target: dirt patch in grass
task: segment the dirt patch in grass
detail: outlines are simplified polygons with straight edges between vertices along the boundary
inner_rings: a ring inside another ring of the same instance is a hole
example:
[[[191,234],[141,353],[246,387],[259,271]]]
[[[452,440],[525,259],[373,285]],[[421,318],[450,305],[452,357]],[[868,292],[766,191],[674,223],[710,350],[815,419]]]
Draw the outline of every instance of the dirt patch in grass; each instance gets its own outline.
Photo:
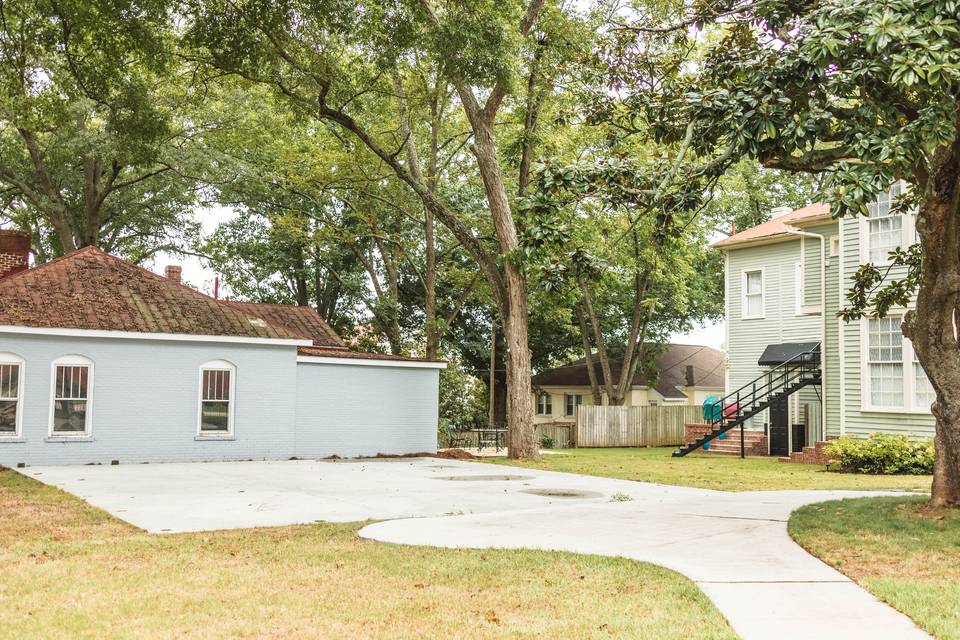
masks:
[[[789,523],[790,534],[806,549],[853,579],[880,598],[912,618],[925,629],[941,639],[960,640],[960,509],[930,510],[926,505],[926,497],[887,497],[842,500],[803,507],[793,514]]]
[[[7,470],[0,473],[0,633],[3,637],[51,639],[89,637],[134,638],[442,638],[446,639],[583,638],[733,639],[735,635],[719,613],[692,582],[668,570],[623,559],[537,551],[452,550],[384,544],[357,538],[358,524],[330,524],[154,536],[119,521],[64,492]]]

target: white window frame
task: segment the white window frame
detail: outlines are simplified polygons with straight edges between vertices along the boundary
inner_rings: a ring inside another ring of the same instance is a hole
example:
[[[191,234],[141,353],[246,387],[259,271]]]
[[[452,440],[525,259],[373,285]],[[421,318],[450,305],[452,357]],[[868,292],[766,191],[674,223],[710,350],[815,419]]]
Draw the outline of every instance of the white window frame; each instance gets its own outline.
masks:
[[[870,240],[870,220],[876,220],[880,218],[871,218],[867,215],[859,215],[860,259],[861,264],[872,264],[876,266],[887,266],[891,264],[890,258],[886,257],[879,261],[871,261],[870,256],[871,251]],[[900,239],[898,246],[904,248],[909,246],[915,236],[915,215],[911,213],[891,214],[890,215],[901,215]],[[908,187],[906,181],[897,181],[885,192],[888,196],[896,188],[900,192],[895,196],[890,198],[891,208],[896,199],[904,193]],[[879,202],[879,197],[872,204]]]
[[[540,391],[536,397],[536,416],[552,416],[552,395],[544,391]],[[541,408],[541,398],[546,398],[544,405],[544,409],[550,409],[542,413]]]
[[[17,403],[14,421],[15,429],[13,433],[0,433],[0,442],[7,440],[14,440],[22,438],[22,423],[24,396],[25,382],[24,383],[26,365],[25,360],[16,354],[9,352],[0,352],[0,365],[12,365],[18,367]],[[0,396],[0,399],[8,401],[13,399]]]
[[[805,281],[804,264],[802,261],[798,261],[795,265],[795,315],[804,315],[805,287]]]
[[[197,392],[197,426],[196,435],[197,439],[221,440],[234,438],[235,429],[236,381],[237,367],[232,363],[225,360],[211,360],[200,365]],[[202,430],[204,371],[226,371],[230,373],[229,380],[228,418],[227,431],[206,431]]]
[[[745,269],[741,271],[741,319],[762,319],[766,317],[766,284],[765,267]],[[758,315],[748,315],[747,312],[748,305],[747,304],[748,295],[747,290],[748,274],[760,273],[761,281],[760,294],[748,294],[752,296],[759,295],[761,302],[761,313]]]
[[[572,394],[564,393],[564,417],[575,417],[576,415],[577,407],[583,403],[583,394]],[[573,412],[568,412],[568,398],[574,398],[574,403]]]
[[[930,406],[917,405],[915,389],[916,383],[914,364],[914,351],[911,341],[901,334],[902,346],[901,350],[903,395],[903,404],[897,407],[883,406],[874,406],[872,402],[869,354],[869,334],[870,320],[876,318],[864,317],[860,323],[861,369],[861,410],[865,412],[880,413],[898,413],[931,414]],[[898,310],[888,313],[887,317],[902,321],[904,310]]]
[[[839,234],[835,235],[831,235],[829,238],[829,257],[839,257],[840,253],[840,238]]]
[[[796,297],[795,304],[795,315],[799,316],[804,315],[820,315],[821,307],[819,304],[811,305],[804,304],[806,295],[805,276],[805,265],[803,261],[795,263],[795,293]]]
[[[95,383],[95,369],[94,362],[85,356],[77,355],[69,355],[55,359],[51,364],[48,428],[48,439],[65,440],[90,439],[92,435]],[[59,366],[80,367],[87,367],[87,375],[86,404],[84,432],[54,432],[55,423],[56,381],[56,371]]]

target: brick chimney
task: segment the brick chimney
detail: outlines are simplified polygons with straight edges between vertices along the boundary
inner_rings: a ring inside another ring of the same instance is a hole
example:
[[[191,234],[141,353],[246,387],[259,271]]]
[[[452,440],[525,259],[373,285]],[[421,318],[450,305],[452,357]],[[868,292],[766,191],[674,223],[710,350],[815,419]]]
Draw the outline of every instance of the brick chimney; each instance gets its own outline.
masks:
[[[29,269],[29,257],[31,242],[31,236],[30,232],[11,229],[0,229],[0,278]]]
[[[694,370],[694,365],[687,365],[685,371],[685,378],[686,386],[691,387],[695,386],[696,382]]]
[[[182,267],[178,265],[169,265],[165,267],[165,277],[177,283],[181,283]]]

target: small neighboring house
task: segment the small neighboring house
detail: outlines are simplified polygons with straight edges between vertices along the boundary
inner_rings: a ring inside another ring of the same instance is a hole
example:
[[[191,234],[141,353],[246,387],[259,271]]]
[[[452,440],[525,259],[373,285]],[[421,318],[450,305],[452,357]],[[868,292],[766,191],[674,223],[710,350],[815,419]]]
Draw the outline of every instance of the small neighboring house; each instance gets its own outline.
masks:
[[[725,258],[726,343],[728,358],[726,393],[741,391],[744,398],[791,366],[804,358],[814,373],[807,384],[786,394],[758,394],[757,405],[769,400],[771,404],[745,422],[748,428],[770,430],[769,454],[787,455],[829,437],[844,435],[866,436],[877,431],[919,437],[932,437],[934,422],[929,407],[935,395],[906,338],[901,335],[900,325],[905,309],[895,309],[886,319],[870,318],[846,323],[836,315],[847,303],[851,277],[862,263],[889,265],[889,251],[915,241],[914,216],[890,210],[902,187],[899,183],[869,206],[869,216],[833,220],[828,205],[816,204],[795,210],[776,210],[771,220],[715,243]],[[739,411],[747,411],[754,402],[741,399]],[[734,396],[726,404],[737,404]]]
[[[352,352],[312,308],[218,301],[180,283],[180,268],[168,266],[165,278],[88,247],[28,270],[29,234],[0,229],[0,465],[21,465],[196,461],[398,454],[436,450],[439,369],[445,364],[378,354]]]
[[[635,375],[624,406],[677,405],[701,404],[710,395],[723,395],[724,385],[725,353],[706,346],[671,344],[655,358],[655,366],[660,375],[652,385],[640,371]],[[533,377],[535,408],[535,423],[540,424],[555,422],[575,422],[576,408],[579,404],[594,404],[585,358],[568,365],[545,371]],[[602,385],[604,380],[599,358],[593,357],[597,381]],[[620,361],[611,360],[611,373],[614,380],[619,380]]]

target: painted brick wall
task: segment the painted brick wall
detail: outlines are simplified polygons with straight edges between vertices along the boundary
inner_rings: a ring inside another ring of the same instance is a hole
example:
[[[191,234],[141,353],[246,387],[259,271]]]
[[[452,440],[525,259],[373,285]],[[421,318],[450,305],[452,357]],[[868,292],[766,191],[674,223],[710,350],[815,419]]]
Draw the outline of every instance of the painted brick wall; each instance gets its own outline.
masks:
[[[25,360],[22,437],[20,442],[0,441],[0,464],[11,466],[23,461],[30,465],[107,463],[115,459],[123,463],[199,460],[256,459],[288,457],[293,448],[294,398],[296,383],[295,347],[285,347],[148,340],[69,338],[0,334],[0,352],[13,352]],[[48,442],[52,362],[64,355],[81,355],[94,361],[91,436],[90,442]],[[231,441],[197,441],[200,365],[215,359],[227,360],[237,367],[235,386],[235,439]]]
[[[351,456],[437,451],[438,394],[439,371],[432,369],[302,363],[297,365],[296,453],[298,457]]]
[[[71,338],[0,333],[0,353],[12,353],[25,361],[22,432],[18,439],[0,438],[0,466],[63,464],[164,462],[263,459],[286,459],[292,457],[348,456],[436,451],[438,407],[438,370],[432,369],[296,363],[295,347],[147,340]],[[94,361],[91,441],[56,442],[48,440],[52,367],[53,360],[68,355],[80,355]],[[211,360],[227,360],[236,367],[234,440],[225,441],[197,440],[200,365]]]

